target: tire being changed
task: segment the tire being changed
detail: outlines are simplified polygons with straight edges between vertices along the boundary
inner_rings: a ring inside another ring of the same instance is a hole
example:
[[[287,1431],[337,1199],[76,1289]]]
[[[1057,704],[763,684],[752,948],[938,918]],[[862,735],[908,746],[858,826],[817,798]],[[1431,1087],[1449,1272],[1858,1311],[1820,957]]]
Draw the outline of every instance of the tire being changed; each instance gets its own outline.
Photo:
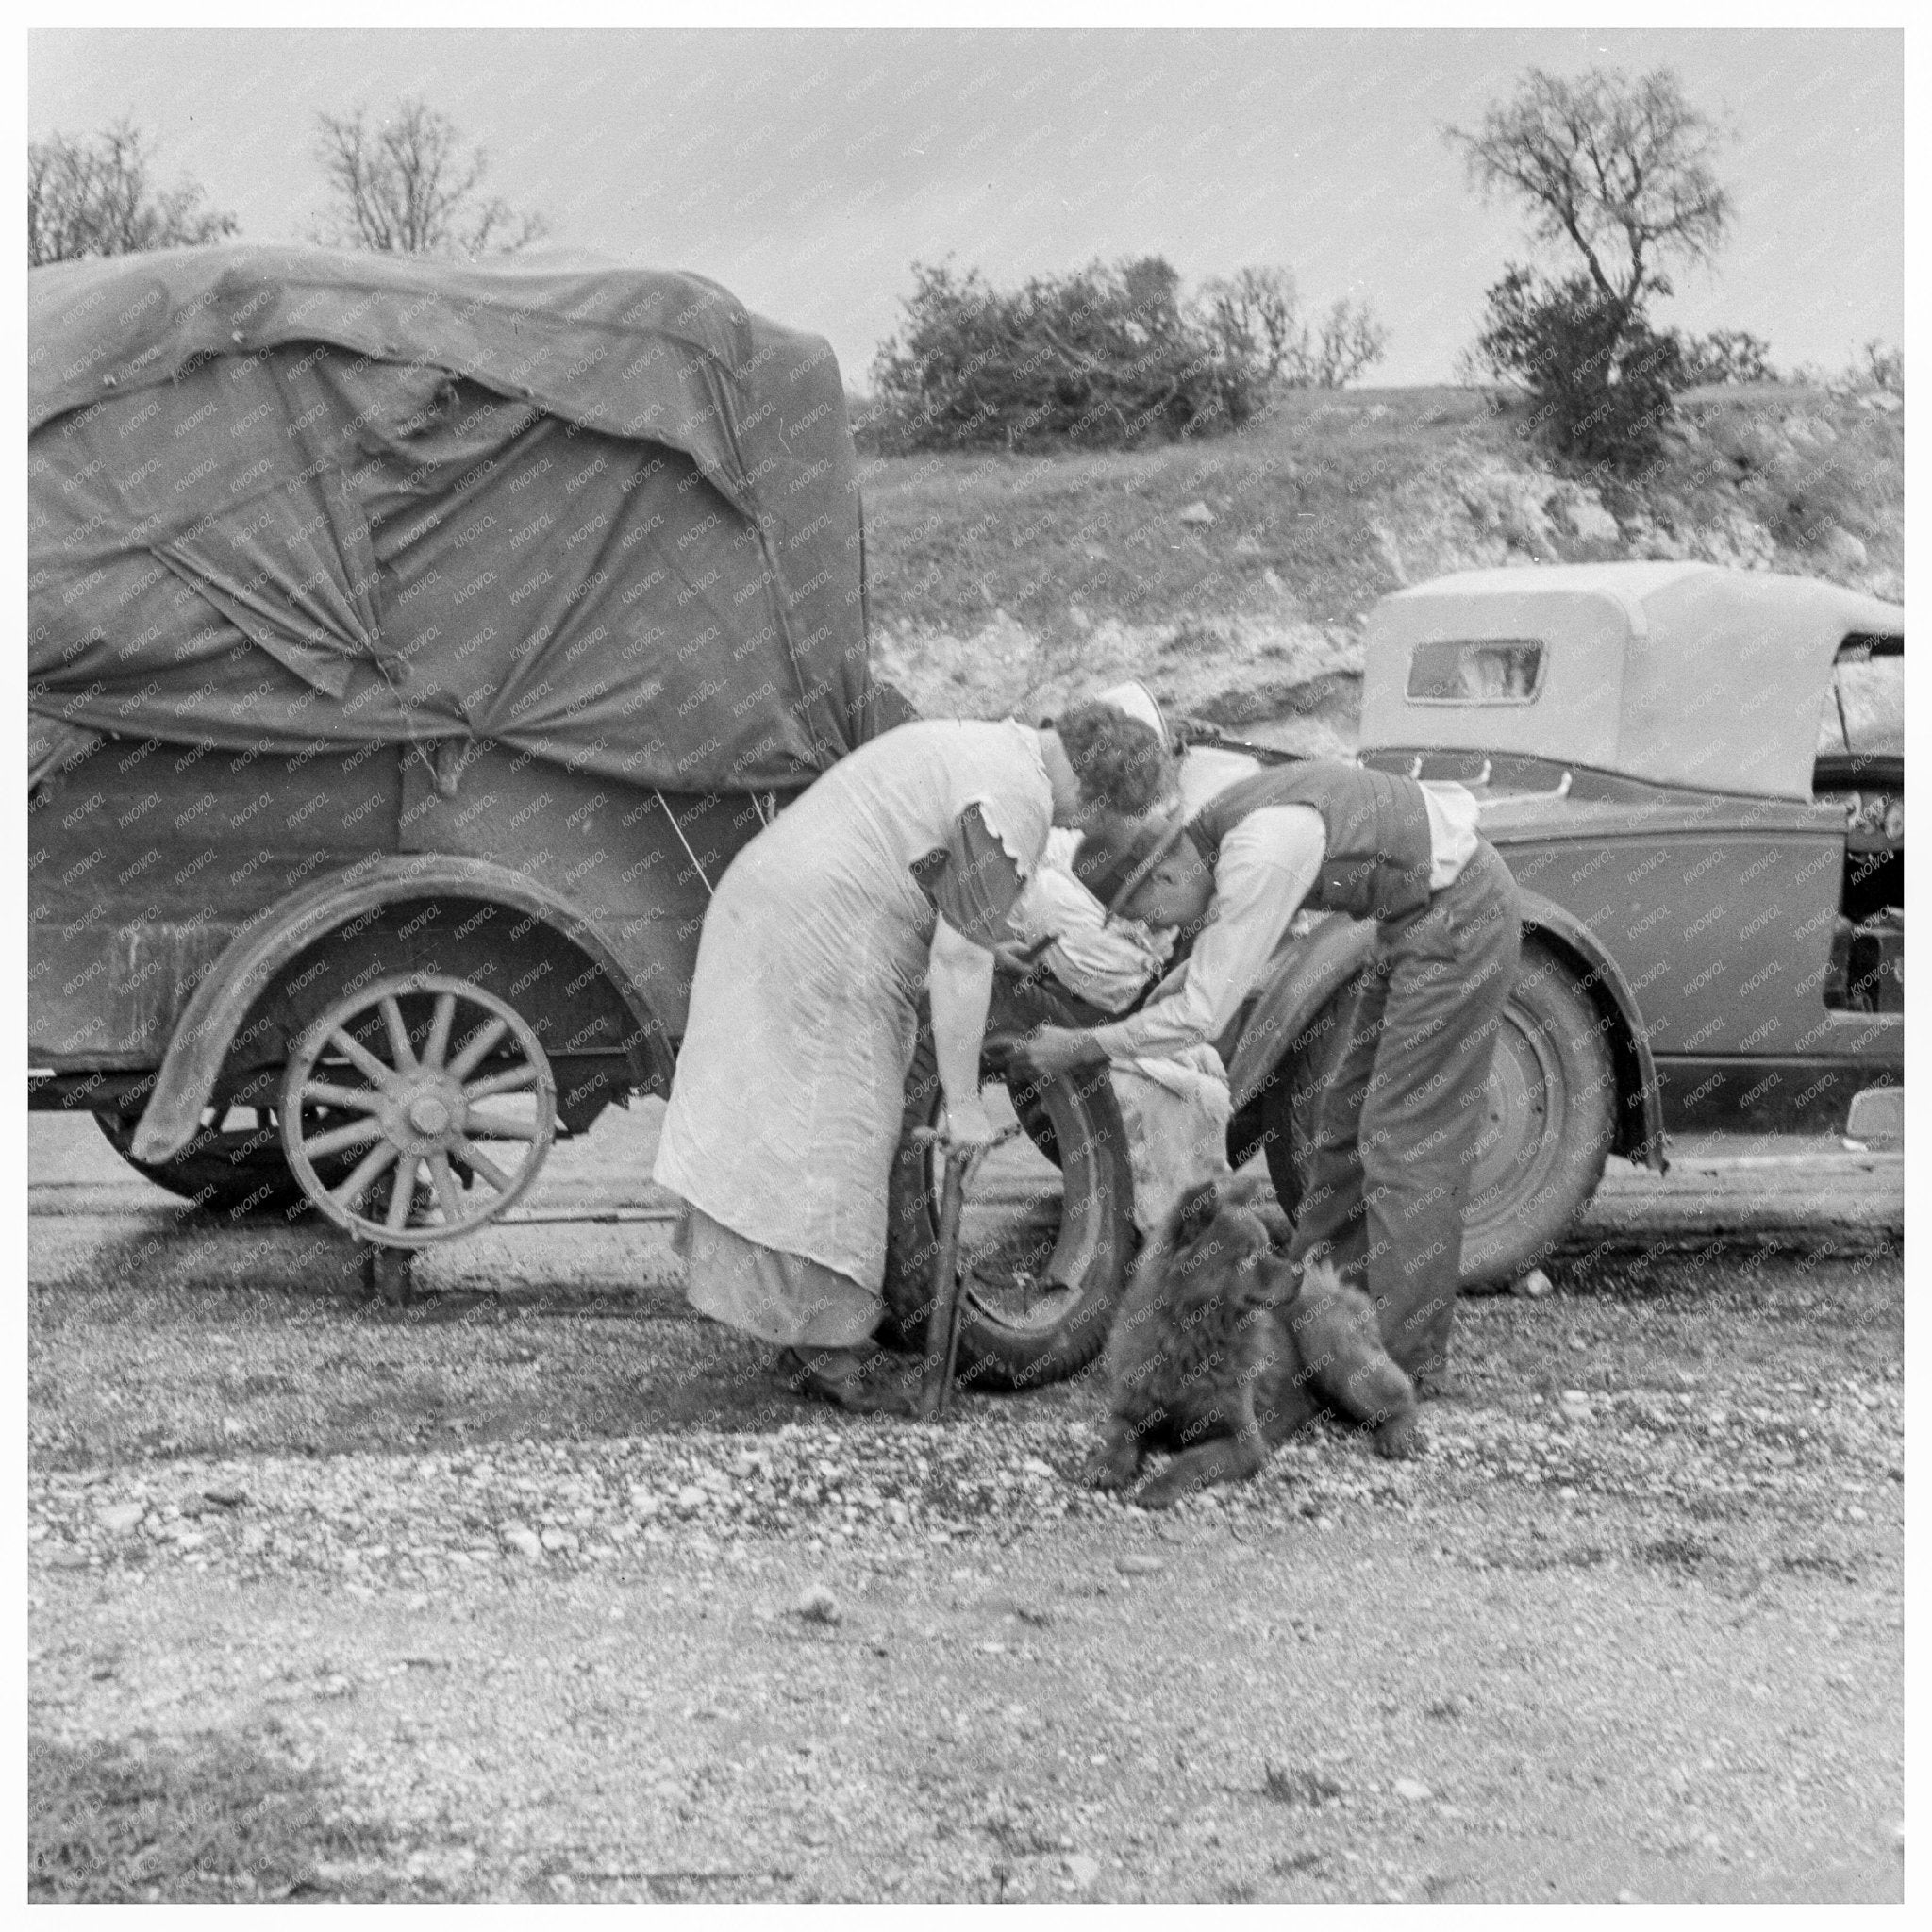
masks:
[[[1603,1174],[1614,1135],[1615,1079],[1595,1008],[1555,950],[1532,938],[1524,944],[1519,971],[1499,1029],[1487,1094],[1482,1152],[1475,1163],[1465,1214],[1462,1279],[1466,1288],[1507,1280],[1543,1257],[1591,1196]],[[1324,1006],[1297,1040],[1295,1054],[1262,1103],[1268,1168],[1282,1207],[1293,1217],[1307,1175],[1314,1108],[1343,1041],[1348,1003],[1346,990]]]
[[[1049,1082],[1038,1094],[1008,1085],[1033,1145],[1062,1173],[1058,1226],[1044,1227],[1040,1245],[1052,1247],[1041,1269],[1052,1285],[1041,1316],[1034,1320],[977,1291],[970,1272],[962,1294],[960,1380],[966,1386],[1007,1391],[1037,1386],[1074,1374],[1099,1354],[1133,1254],[1132,1187],[1124,1123],[1109,1082],[1104,1072]],[[937,1125],[943,1110],[930,1028],[923,1014],[918,1043],[907,1086],[901,1140],[891,1178],[885,1296],[888,1313],[881,1339],[906,1347],[922,1345],[937,1243],[940,1168],[934,1150],[910,1140],[914,1128]],[[1002,976],[996,979],[987,1031],[1023,1033],[1038,1024],[1090,1025],[1096,1016],[1053,990]]]

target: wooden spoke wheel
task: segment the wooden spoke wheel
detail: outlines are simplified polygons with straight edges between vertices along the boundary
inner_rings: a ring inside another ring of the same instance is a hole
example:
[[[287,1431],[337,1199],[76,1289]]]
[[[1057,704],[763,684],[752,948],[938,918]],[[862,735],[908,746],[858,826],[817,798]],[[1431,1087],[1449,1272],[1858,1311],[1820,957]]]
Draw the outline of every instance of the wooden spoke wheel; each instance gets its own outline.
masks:
[[[287,1067],[280,1125],[289,1167],[319,1211],[359,1239],[387,1246],[416,1248],[466,1234],[499,1215],[525,1192],[542,1166],[558,1124],[555,1081],[547,1058],[532,1027],[505,1001],[467,981],[430,973],[385,977],[334,1005],[309,1028]],[[354,1155],[354,1166],[340,1179],[341,1159]]]

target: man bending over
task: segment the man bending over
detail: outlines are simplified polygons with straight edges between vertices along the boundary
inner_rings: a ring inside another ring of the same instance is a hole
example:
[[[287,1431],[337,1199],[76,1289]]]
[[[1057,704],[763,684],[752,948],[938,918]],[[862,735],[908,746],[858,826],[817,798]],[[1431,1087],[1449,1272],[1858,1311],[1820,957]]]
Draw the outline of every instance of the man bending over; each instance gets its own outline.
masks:
[[[1340,762],[1311,760],[1265,771],[1219,793],[1195,814],[1120,828],[1110,914],[1154,925],[1201,928],[1181,975],[1138,1013],[1089,1030],[1041,1027],[1024,1044],[1024,1059],[1043,1077],[1107,1061],[1165,1057],[1224,1033],[1245,997],[1259,988],[1291,922],[1304,907],[1376,922],[1375,958],[1355,984],[1343,1019],[1346,1046],[1317,1108],[1311,1161],[1290,1257],[1298,1263],[1324,1254],[1371,1294],[1390,1354],[1409,1374],[1440,1372],[1445,1361],[1460,1270],[1462,1219],[1497,1025],[1515,974],[1520,941],[1516,887],[1507,868],[1475,830],[1476,802],[1463,786],[1430,784]]]

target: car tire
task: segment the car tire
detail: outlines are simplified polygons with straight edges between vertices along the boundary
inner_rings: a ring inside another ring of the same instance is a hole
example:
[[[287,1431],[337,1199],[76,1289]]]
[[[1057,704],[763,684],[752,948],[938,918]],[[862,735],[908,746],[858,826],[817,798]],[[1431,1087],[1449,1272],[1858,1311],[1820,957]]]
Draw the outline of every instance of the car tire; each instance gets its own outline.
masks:
[[[1031,1141],[1064,1175],[1058,1227],[1043,1229],[1040,1246],[1052,1240],[1049,1302],[1040,1319],[1030,1319],[976,1292],[971,1277],[962,1290],[958,1379],[965,1387],[1007,1391],[1035,1387],[1074,1374],[1100,1353],[1135,1250],[1131,1176],[1124,1122],[1106,1072],[1057,1079],[1035,1091],[1008,1080],[1008,1090]],[[922,1348],[938,1234],[941,1158],[930,1143],[914,1141],[914,1131],[939,1124],[942,1105],[930,1026],[922,1008],[917,1046],[907,1084],[901,1140],[890,1181],[883,1341],[902,1348]],[[1024,1034],[1041,1023],[1075,1027],[1094,1024],[1098,1015],[1054,989],[1001,974],[995,981],[987,1035]],[[985,1077],[1003,1077],[989,1061]]]
[[[1614,1137],[1615,1075],[1596,1008],[1557,952],[1538,941],[1528,940],[1499,1030],[1489,1084],[1487,1121],[1496,1139],[1475,1164],[1465,1217],[1461,1282],[1466,1289],[1510,1281],[1542,1259],[1591,1196],[1603,1174]],[[1346,989],[1329,1001],[1301,1036],[1284,1077],[1270,1085],[1260,1108],[1268,1168],[1282,1208],[1295,1216],[1307,1171],[1314,1108],[1342,1044],[1349,1002]]]

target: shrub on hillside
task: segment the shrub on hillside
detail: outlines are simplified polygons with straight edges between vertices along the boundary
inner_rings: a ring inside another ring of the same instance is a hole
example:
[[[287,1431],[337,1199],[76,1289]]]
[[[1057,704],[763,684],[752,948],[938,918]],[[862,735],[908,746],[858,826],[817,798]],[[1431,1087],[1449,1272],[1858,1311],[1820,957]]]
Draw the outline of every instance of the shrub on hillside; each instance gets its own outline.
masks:
[[[1876,390],[1904,398],[1904,357],[1902,348],[1886,343],[1882,339],[1874,338],[1864,345],[1865,365],[1862,373]]]
[[[1780,375],[1769,359],[1769,342],[1746,330],[1719,329],[1703,336],[1679,336],[1686,382],[1690,385],[1730,384],[1777,381]]]
[[[1656,458],[1674,412],[1674,397],[1688,383],[1680,340],[1652,328],[1641,308],[1624,300],[1605,298],[1583,275],[1554,284],[1514,265],[1489,292],[1486,323],[1476,341],[1479,358],[1495,375],[1523,385],[1535,403],[1537,425],[1558,453],[1581,462],[1631,472]]]
[[[1258,406],[1264,384],[1258,373],[1182,308],[1179,275],[1162,258],[1147,257],[1108,266],[1096,262],[1067,275],[1034,278],[1015,291],[995,291],[977,271],[917,264],[904,328],[882,346],[872,372],[879,407],[876,433],[885,448],[944,448],[989,444],[1023,451],[1065,443],[1117,447],[1238,427]]]

